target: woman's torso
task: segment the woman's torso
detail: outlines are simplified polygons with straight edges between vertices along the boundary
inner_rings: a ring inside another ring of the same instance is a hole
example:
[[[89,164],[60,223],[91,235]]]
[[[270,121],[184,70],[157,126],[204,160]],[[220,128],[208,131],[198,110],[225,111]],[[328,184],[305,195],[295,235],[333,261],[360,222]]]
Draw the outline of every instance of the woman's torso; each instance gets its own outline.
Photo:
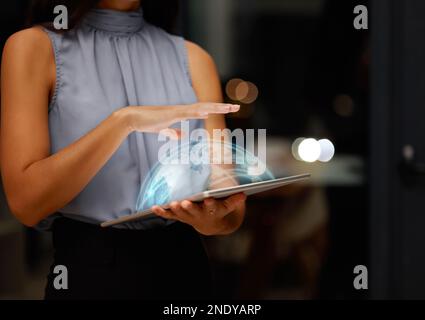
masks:
[[[49,108],[49,125],[52,154],[69,145],[93,129],[114,111],[120,108],[131,105],[164,105],[187,104],[196,102],[197,98],[191,85],[185,44],[182,38],[173,36],[143,20],[142,11],[132,12],[125,12],[97,9],[89,13],[78,28],[64,33],[48,32],[54,47],[56,67],[56,81],[55,90]],[[59,211],[63,216],[90,223],[98,223],[136,212],[137,199],[142,184],[150,171],[158,160],[158,150],[160,146],[157,134],[132,133],[91,181],[75,198]],[[153,218],[145,221],[128,224],[123,227],[143,229],[159,224],[166,224],[161,218]],[[190,121],[191,130],[204,126],[201,121]],[[43,228],[48,226],[55,216],[53,216],[40,223],[39,227]]]

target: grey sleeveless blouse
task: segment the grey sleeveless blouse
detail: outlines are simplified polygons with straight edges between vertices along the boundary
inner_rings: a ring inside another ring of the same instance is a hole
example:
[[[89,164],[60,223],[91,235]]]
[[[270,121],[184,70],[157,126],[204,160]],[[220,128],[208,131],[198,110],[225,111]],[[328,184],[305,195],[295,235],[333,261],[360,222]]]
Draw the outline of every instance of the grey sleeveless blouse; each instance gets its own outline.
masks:
[[[57,33],[46,30],[52,42],[54,50],[57,70],[55,91],[49,107],[49,125],[52,154],[71,144],[94,128],[114,111],[120,108],[131,105],[164,105],[187,104],[196,102],[197,98],[192,87],[188,67],[187,55],[184,39],[170,34],[144,21],[142,10],[134,12],[124,12],[101,9],[94,9],[86,16],[78,27],[65,33]],[[157,162],[159,143],[157,134],[132,133],[91,181],[76,197],[56,214],[38,224],[40,228],[47,228],[55,217],[61,215],[74,219],[95,224],[124,215],[134,213],[140,187],[153,165]],[[158,217],[119,226],[124,228],[145,229],[170,223]],[[191,130],[204,126],[202,121],[190,121]]]

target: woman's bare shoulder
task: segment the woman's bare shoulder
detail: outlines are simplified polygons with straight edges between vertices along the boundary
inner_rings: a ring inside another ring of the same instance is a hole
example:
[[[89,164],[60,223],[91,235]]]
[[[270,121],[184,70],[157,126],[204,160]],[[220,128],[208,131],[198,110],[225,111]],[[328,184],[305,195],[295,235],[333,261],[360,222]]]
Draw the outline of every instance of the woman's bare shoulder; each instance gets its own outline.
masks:
[[[3,49],[2,64],[2,76],[23,79],[22,76],[32,81],[41,81],[46,80],[49,85],[54,81],[55,60],[51,42],[46,32],[39,27],[32,27],[15,33],[9,37]]]
[[[186,40],[185,41],[185,42],[188,54],[189,62],[195,66],[205,68],[210,67],[214,67],[215,69],[215,64],[213,59],[209,53],[207,51],[197,44],[193,42]]]
[[[186,46],[188,54],[189,67],[194,89],[201,100],[217,101],[221,101],[221,92],[219,76],[215,63],[212,57],[205,49],[194,43],[186,40]]]
[[[30,28],[24,29],[13,34],[8,38],[5,45],[5,49],[10,47],[11,49],[28,51],[29,50],[33,50],[37,49],[37,51],[42,50],[46,50],[51,49],[51,43],[49,38],[46,32],[39,26],[35,26]]]
[[[6,41],[3,52],[3,63],[15,61],[21,63],[41,66],[45,67],[45,63],[50,63],[54,61],[52,46],[51,42],[46,32],[40,27],[31,27],[12,34]],[[40,62],[34,64],[35,61]]]

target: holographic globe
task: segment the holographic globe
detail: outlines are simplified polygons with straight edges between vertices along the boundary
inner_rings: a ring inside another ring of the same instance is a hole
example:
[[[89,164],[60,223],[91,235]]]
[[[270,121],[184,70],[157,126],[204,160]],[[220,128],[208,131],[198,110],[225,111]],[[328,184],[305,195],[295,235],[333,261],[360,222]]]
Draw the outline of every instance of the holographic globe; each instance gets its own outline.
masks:
[[[197,193],[226,186],[269,180],[275,178],[260,159],[237,145],[228,143],[211,141],[207,142],[201,141],[192,141],[185,144],[179,145],[169,150],[160,156],[158,163],[154,166],[142,185],[138,197],[136,207],[137,211],[145,210],[155,205],[164,205],[174,201],[183,200]],[[219,154],[223,155],[223,159],[216,159],[210,155],[216,153],[211,150],[220,150]]]

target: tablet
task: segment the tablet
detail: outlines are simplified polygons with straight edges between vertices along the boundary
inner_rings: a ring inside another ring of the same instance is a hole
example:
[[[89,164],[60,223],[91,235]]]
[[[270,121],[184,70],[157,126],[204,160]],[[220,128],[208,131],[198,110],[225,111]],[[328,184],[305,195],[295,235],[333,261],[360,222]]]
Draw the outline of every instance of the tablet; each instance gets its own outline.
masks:
[[[243,192],[247,195],[251,195],[273,189],[296,182],[308,179],[311,174],[301,174],[282,178],[252,183],[206,191],[198,193],[180,200],[180,201],[187,200],[198,202],[211,197],[216,199],[225,198],[237,193]],[[150,209],[148,209],[139,212],[101,223],[101,227],[107,227],[140,219],[154,215]],[[168,206],[164,204],[163,208],[168,208]]]

